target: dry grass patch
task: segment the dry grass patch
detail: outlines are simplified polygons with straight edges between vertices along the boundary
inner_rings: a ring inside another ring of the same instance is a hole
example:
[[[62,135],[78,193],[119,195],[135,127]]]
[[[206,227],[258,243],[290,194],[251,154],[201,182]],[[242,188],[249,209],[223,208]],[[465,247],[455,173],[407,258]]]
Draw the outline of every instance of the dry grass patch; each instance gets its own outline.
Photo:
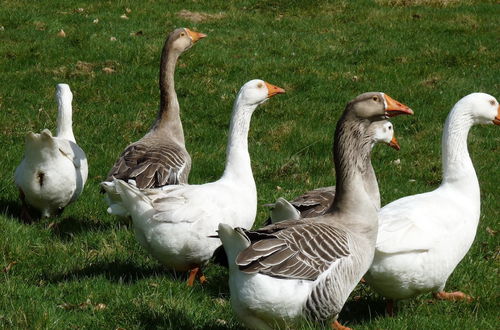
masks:
[[[443,78],[438,75],[432,75],[421,82],[422,85],[430,88],[434,88],[442,79]]]
[[[377,3],[382,5],[399,6],[403,7],[420,6],[431,6],[444,7],[456,5],[461,4],[470,4],[472,1],[454,0],[376,0]]]
[[[265,139],[267,143],[268,141],[272,144],[271,148],[276,151],[280,150],[282,141],[290,135],[296,125],[295,121],[288,120],[280,124],[278,127],[271,129]]]
[[[226,16],[225,14],[221,12],[217,14],[212,14],[201,12],[194,12],[187,10],[181,10],[178,14],[179,17],[190,21],[194,23],[206,22],[206,21],[222,19]]]

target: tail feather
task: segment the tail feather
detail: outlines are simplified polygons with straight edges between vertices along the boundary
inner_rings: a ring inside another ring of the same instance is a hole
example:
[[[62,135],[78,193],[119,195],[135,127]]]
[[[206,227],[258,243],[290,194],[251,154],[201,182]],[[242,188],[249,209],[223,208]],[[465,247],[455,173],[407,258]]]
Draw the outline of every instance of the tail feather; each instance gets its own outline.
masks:
[[[145,198],[139,189],[132,184],[114,178],[112,182],[105,181],[100,184],[106,194],[105,196],[105,200],[109,206],[107,210],[108,213],[114,215],[124,217],[130,216],[132,211],[136,205],[140,204],[140,201],[146,202]]]
[[[218,227],[218,234],[221,241],[224,247],[228,260],[229,268],[233,268],[236,267],[235,260],[238,254],[249,246],[250,246],[250,241],[249,239],[241,228],[236,228],[234,229],[229,225],[222,223],[220,223]]]
[[[122,199],[120,194],[118,193],[117,188],[114,182],[101,182],[100,186],[106,194],[104,198],[109,207],[108,206],[107,212],[112,215],[123,217],[126,217],[130,215],[127,209],[123,205]]]
[[[274,207],[271,211],[270,217],[272,223],[276,223],[285,220],[299,220],[301,217],[300,212],[289,202],[285,198],[279,197],[274,205]]]
[[[134,184],[126,182],[122,180],[114,179],[113,181],[115,188],[121,199],[120,206],[125,209],[132,218],[134,225],[143,226],[155,214],[156,210],[152,207],[152,203],[150,199],[138,188]]]

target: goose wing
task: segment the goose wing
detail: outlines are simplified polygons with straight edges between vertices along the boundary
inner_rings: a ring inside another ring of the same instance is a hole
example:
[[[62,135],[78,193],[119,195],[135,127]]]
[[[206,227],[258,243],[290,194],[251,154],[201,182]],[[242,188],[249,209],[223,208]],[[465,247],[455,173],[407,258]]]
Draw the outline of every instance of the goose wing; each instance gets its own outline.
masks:
[[[383,207],[379,213],[379,229],[377,238],[376,251],[389,254],[397,253],[422,252],[430,250],[442,240],[451,240],[455,233],[468,229],[466,219],[474,217],[467,208],[468,200],[457,197],[451,198],[447,194],[436,191],[405,197]]]
[[[58,149],[62,156],[63,156],[70,160],[74,165],[76,169],[80,169],[87,166],[86,163],[87,162],[85,153],[77,144],[71,141],[64,139],[58,138],[54,138]]]
[[[187,179],[190,169],[191,160],[189,154],[180,146],[173,144],[168,144],[154,145],[142,143],[140,141],[127,147],[108,174],[107,181],[112,181],[113,177],[122,180],[134,179],[138,188],[143,189],[161,187],[167,185],[173,185],[187,183]]]
[[[241,252],[236,259],[236,263],[242,272],[249,273],[259,273],[281,278],[294,279],[314,280],[321,274],[341,259],[350,256],[350,247],[347,233],[343,230],[324,223],[299,221],[286,221],[264,227],[256,231],[245,231],[251,242],[250,246]]]
[[[291,203],[296,209],[300,211],[303,218],[317,217],[322,215],[326,212],[333,202],[335,195],[335,186],[329,186],[331,187],[326,187],[315,189],[295,198]]]

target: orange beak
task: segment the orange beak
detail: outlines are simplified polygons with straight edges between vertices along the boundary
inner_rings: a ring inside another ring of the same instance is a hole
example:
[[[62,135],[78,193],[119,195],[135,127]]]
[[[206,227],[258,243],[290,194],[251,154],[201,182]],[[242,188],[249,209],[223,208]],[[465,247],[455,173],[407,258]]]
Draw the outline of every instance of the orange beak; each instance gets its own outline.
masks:
[[[386,109],[385,109],[387,117],[392,117],[403,114],[413,115],[414,113],[412,109],[405,105],[395,100],[386,94],[384,94],[384,96],[386,103]]]
[[[395,136],[394,135],[391,141],[390,141],[388,145],[396,150],[400,151],[400,146]]]
[[[497,115],[493,121],[493,122],[495,125],[499,125],[500,127],[500,106],[499,104],[497,111]]]
[[[265,84],[268,90],[268,96],[269,98],[277,94],[284,94],[285,92],[285,90],[277,86],[270,84],[266,82],[265,83]]]
[[[185,28],[186,31],[194,43],[201,39],[206,37],[208,35],[201,33],[189,30],[188,28]]]

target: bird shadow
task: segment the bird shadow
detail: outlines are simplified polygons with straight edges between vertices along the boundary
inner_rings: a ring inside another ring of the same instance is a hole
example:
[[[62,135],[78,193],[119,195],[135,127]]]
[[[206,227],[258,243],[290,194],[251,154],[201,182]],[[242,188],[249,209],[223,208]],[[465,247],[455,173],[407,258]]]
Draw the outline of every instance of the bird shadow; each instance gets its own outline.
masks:
[[[24,222],[21,218],[20,216],[22,208],[22,207],[21,203],[17,200],[12,200],[0,199],[0,214],[2,214],[8,217]]]
[[[355,296],[347,301],[342,310],[339,316],[339,322],[344,325],[355,327],[379,317],[385,317],[385,310],[386,302],[382,298],[366,295],[362,296]]]
[[[170,272],[163,267],[157,266],[150,268],[139,267],[130,263],[118,262],[103,262],[90,265],[81,269],[67,272],[62,274],[47,275],[44,280],[50,283],[56,283],[79,280],[86,278],[95,278],[103,275],[108,281],[123,284],[133,284],[138,281],[147,278],[170,275],[173,279],[177,277],[177,274]]]
[[[228,286],[229,277],[227,268],[222,267],[214,264],[210,264],[205,270],[205,274],[207,281],[199,286],[205,295],[206,294],[213,298],[220,298],[229,299],[229,284]]]
[[[68,241],[78,234],[91,231],[96,232],[100,232],[110,230],[115,227],[115,224],[98,221],[86,218],[77,218],[71,216],[61,219],[63,220],[51,222],[48,226],[53,235],[64,241]]]
[[[193,329],[200,328],[199,321],[194,321],[192,315],[188,315],[188,311],[183,310],[177,307],[170,307],[160,314],[158,314],[146,309],[142,309],[138,312],[138,316],[137,318],[141,327],[148,329]],[[229,324],[220,323],[214,320],[207,323],[203,324],[203,329],[215,330],[230,329],[241,329],[241,327]]]

